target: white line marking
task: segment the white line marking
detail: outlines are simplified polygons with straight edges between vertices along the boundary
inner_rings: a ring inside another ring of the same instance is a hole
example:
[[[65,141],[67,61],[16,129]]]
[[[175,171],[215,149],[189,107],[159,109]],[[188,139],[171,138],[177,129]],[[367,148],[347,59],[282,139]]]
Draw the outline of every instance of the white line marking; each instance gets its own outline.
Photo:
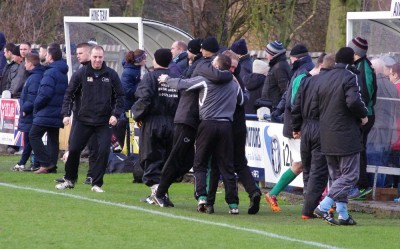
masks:
[[[23,190],[27,190],[42,193],[55,195],[64,196],[76,199],[81,200],[113,206],[134,210],[176,219],[216,226],[223,227],[235,230],[257,234],[264,236],[278,239],[286,241],[302,243],[303,244],[321,248],[338,249],[340,248],[329,245],[311,241],[297,239],[289,237],[267,232],[260,230],[241,227],[232,225],[225,223],[214,222],[210,221],[192,218],[184,216],[176,215],[147,209],[136,206],[132,206],[124,204],[95,199],[77,195],[69,194],[62,192],[58,192],[46,190],[20,186],[0,182],[0,186],[17,189]]]

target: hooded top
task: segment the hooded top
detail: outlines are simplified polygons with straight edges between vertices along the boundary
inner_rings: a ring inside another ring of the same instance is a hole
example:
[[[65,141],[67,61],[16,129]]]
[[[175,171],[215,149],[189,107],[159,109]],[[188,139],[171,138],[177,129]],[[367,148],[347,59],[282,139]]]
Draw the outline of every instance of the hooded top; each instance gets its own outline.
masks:
[[[6,39],[4,33],[0,32],[0,79],[2,76],[3,70],[5,66],[7,63],[6,59],[4,55],[4,50],[3,52],[4,47],[6,44]]]

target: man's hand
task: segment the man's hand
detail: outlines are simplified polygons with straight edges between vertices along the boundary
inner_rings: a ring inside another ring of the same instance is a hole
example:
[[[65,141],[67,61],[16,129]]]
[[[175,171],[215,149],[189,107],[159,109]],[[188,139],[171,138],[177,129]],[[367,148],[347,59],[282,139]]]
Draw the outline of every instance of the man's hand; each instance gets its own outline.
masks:
[[[367,124],[368,120],[368,119],[367,115],[366,117],[361,119],[361,124],[363,125]]]
[[[300,131],[296,132],[294,130],[292,134],[295,140],[296,139],[300,139],[301,135],[301,132]]]
[[[164,74],[160,75],[158,79],[159,83],[165,83],[167,79],[168,75],[167,74]]]
[[[115,116],[111,116],[109,120],[109,124],[113,126],[115,126],[116,125],[118,120],[117,119]]]
[[[63,119],[63,123],[66,127],[67,126],[70,124],[70,117],[64,117]]]

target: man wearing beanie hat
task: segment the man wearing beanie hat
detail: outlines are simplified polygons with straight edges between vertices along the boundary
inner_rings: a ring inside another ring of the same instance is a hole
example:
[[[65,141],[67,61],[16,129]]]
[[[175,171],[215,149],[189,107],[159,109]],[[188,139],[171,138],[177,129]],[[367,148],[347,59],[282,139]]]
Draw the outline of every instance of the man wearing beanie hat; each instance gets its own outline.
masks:
[[[267,73],[269,68],[267,63],[261,60],[256,59],[258,60],[254,60],[253,65],[253,69],[252,67],[253,72],[243,78],[243,82],[246,89],[248,90],[249,94],[249,99],[245,104],[245,113],[250,114],[255,114],[257,113],[254,107],[254,104],[257,99],[261,98],[263,85],[266,78]]]
[[[173,120],[179,101],[178,92],[167,85],[158,83],[158,77],[162,74],[170,74],[168,66],[172,60],[172,54],[170,49],[162,48],[155,51],[153,63],[154,67],[154,71],[146,73],[139,84],[135,94],[137,100],[131,108],[135,121],[139,124],[141,137],[139,141],[140,159],[140,165],[144,170],[143,181],[150,189],[152,193],[148,197],[141,200],[151,204],[154,203],[152,198],[155,194],[161,178],[161,172],[171,150],[170,146],[173,142]]]
[[[190,78],[194,70],[202,57],[201,49],[201,45],[203,40],[202,38],[196,38],[188,42],[188,52],[187,50],[188,55],[189,65],[186,69],[182,74],[183,77],[186,78]]]
[[[292,115],[291,112],[293,101],[298,89],[298,86],[294,87],[293,83],[297,76],[306,73],[306,74],[314,68],[314,64],[311,58],[308,54],[307,48],[303,44],[299,44],[294,46],[290,54],[290,60],[292,65],[291,76],[287,91],[282,96],[281,100],[275,110],[271,113],[271,117],[274,119],[284,113],[284,117],[283,136],[288,138],[288,144],[292,151],[292,161],[291,166],[282,176],[278,182],[270,192],[265,195],[265,199],[270,206],[272,210],[279,213],[280,209],[276,200],[277,195],[291,182],[303,171],[300,148],[300,139],[293,137]]]
[[[248,51],[245,39],[238,39],[240,40],[234,42],[231,46],[230,50],[239,55],[240,73],[239,75],[243,80],[246,75],[248,75],[252,73],[252,61],[250,56],[248,53]]]
[[[363,148],[360,159],[360,173],[357,185],[349,194],[349,198],[357,198],[362,197],[370,193],[372,189],[368,179],[366,170],[367,164],[366,148],[368,135],[374,124],[375,118],[374,106],[376,103],[376,96],[377,90],[376,75],[371,63],[366,55],[368,50],[368,44],[367,40],[357,36],[348,43],[348,47],[351,47],[354,51],[354,64],[359,72],[358,77],[358,83],[360,87],[362,99],[368,108],[368,123],[362,127]]]
[[[283,94],[286,90],[290,79],[290,67],[286,57],[286,50],[281,42],[277,41],[271,41],[266,47],[266,56],[269,62],[269,72],[265,79],[262,91],[262,97],[271,100],[274,107],[277,106]]]
[[[320,133],[321,151],[326,157],[331,179],[334,179],[326,197],[320,203],[313,213],[318,217],[323,219],[332,225],[356,225],[356,223],[348,213],[347,208],[348,198],[347,194],[356,183],[359,173],[360,152],[363,148],[361,138],[360,124],[365,125],[368,121],[368,111],[364,103],[361,98],[357,81],[357,77],[353,68],[349,66],[348,62],[353,52],[351,48],[341,48],[336,55],[336,65],[331,70],[320,77],[317,83],[319,86],[317,91],[319,111]],[[338,220],[335,220],[328,212],[331,207],[336,202],[336,211],[338,214]]]
[[[201,45],[201,50],[204,50],[209,52],[213,54],[217,53],[219,50],[219,46],[218,42],[215,37],[209,37],[205,39],[204,39]],[[204,54],[203,52],[203,56],[208,57]]]

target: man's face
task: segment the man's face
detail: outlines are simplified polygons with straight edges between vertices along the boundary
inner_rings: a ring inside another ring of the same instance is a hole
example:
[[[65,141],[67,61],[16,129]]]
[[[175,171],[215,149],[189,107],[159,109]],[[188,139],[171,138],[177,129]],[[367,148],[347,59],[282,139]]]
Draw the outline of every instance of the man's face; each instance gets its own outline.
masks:
[[[267,60],[270,61],[271,61],[273,57],[271,54],[267,53],[266,52]]]
[[[238,60],[234,59],[231,59],[231,66],[229,70],[229,71],[233,73],[236,69],[238,65]]]
[[[176,42],[174,42],[171,47],[171,52],[173,56],[174,59],[178,54],[179,54],[183,51],[178,47],[178,43]]]
[[[384,66],[383,73],[386,77],[389,77],[391,69],[390,67]]]
[[[39,50],[39,57],[41,61],[45,61],[46,60],[47,50],[47,49],[40,47]]]
[[[101,69],[103,61],[104,61],[104,54],[103,50],[99,49],[93,49],[91,52],[90,59],[91,57],[91,64],[93,68],[93,69],[97,70]]]
[[[18,64],[20,64],[22,61],[22,57],[21,56],[13,55],[12,56],[12,60]]]
[[[89,48],[77,48],[77,58],[79,62],[79,63],[83,64],[82,63],[92,60],[90,58],[90,52]]]
[[[12,58],[12,52],[7,50],[6,48],[3,49],[4,53],[4,57],[5,55],[6,60],[11,60]]]
[[[20,47],[20,53],[22,58],[25,58],[26,55],[31,52],[31,48],[26,44],[21,44]]]
[[[29,61],[25,61],[25,68],[27,71],[31,71],[34,67],[33,63],[32,63]]]
[[[212,66],[217,69],[219,69],[219,66],[217,61],[218,57],[217,55],[212,61]]]

